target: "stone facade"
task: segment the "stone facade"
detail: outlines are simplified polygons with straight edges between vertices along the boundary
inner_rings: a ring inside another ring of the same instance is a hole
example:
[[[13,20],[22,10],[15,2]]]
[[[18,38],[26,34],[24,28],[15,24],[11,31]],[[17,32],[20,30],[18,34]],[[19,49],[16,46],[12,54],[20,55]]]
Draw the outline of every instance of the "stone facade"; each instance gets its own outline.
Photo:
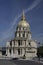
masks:
[[[27,58],[29,57],[33,57],[31,58],[38,56],[36,55],[37,53],[37,48],[36,41],[33,41],[31,37],[30,25],[29,24],[26,20],[24,15],[24,11],[21,19],[20,22],[19,22],[17,27],[16,30],[15,34],[15,38],[9,42],[6,43],[6,55],[9,57],[23,57],[24,54]]]

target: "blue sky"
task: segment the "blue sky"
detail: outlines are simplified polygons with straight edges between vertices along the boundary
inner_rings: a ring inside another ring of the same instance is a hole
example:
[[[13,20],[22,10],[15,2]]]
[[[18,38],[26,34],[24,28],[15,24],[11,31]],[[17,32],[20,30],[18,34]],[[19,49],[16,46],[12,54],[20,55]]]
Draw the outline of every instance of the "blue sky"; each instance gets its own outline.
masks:
[[[0,0],[0,46],[5,46],[6,42],[7,41],[8,41],[14,38],[14,33],[17,25],[21,17],[22,16],[20,16],[23,10],[24,10],[26,19],[27,19],[27,21],[30,25],[31,32],[32,34],[32,38],[38,40],[36,41],[40,41],[42,44],[43,40],[43,0]]]

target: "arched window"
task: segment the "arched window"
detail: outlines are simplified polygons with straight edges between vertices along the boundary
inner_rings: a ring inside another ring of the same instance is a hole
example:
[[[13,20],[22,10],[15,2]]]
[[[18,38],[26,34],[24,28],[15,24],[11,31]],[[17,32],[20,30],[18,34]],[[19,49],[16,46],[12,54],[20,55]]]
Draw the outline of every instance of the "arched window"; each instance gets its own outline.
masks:
[[[18,55],[20,55],[20,49],[18,49]]]
[[[30,45],[31,45],[30,41],[29,44]]]
[[[11,49],[9,49],[10,55],[11,53]]]
[[[23,37],[25,37],[25,31],[23,34]]]
[[[20,40],[18,40],[18,44],[20,47]]]

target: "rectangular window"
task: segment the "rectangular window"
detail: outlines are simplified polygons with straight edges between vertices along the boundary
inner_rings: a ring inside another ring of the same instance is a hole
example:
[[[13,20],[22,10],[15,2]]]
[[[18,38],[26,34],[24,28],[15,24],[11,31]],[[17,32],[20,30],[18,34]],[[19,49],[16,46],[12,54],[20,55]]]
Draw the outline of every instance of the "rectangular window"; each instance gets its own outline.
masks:
[[[22,41],[20,43],[22,46]]]
[[[23,32],[23,37],[25,37],[25,34]]]
[[[18,49],[18,55],[20,55],[20,49]]]
[[[11,53],[11,49],[9,49],[10,55]]]
[[[20,47],[20,40],[18,40],[18,44]]]

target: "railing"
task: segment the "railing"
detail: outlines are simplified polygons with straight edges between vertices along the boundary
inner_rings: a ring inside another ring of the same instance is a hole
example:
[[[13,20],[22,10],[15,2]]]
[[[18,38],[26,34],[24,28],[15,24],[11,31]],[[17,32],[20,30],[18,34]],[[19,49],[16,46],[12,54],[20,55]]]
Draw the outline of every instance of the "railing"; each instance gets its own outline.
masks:
[[[20,46],[17,46],[13,47],[5,47],[6,49],[9,48],[30,48],[33,49],[31,48],[38,49],[34,47],[30,47]]]

